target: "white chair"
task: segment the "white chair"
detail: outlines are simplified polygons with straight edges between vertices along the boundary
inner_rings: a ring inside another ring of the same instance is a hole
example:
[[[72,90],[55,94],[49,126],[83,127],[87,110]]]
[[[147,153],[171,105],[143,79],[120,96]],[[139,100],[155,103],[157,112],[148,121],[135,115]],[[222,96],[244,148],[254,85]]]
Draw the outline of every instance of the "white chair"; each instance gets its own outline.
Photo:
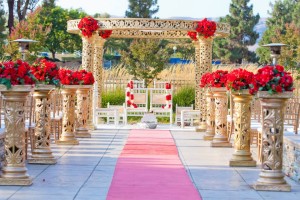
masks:
[[[173,115],[172,107],[172,103],[169,104],[171,106],[169,107],[163,107],[166,106],[166,89],[162,88],[151,88],[150,91],[150,105],[149,112],[152,112],[155,116],[162,117],[169,117],[170,123],[171,126],[173,120],[171,119],[173,118],[172,113]],[[172,90],[167,91],[169,92],[167,93],[171,95],[172,98]],[[170,101],[172,102],[172,100]]]
[[[108,115],[107,119],[107,123],[110,124],[112,121],[115,125],[116,120],[117,122],[117,124],[123,123],[124,125],[125,121],[125,103],[122,104],[124,105],[110,105],[110,104],[108,101],[107,108],[110,109],[116,109],[118,113],[118,118],[115,118],[115,115]]]
[[[134,97],[133,103],[138,106],[135,108],[127,104],[127,102],[125,102],[125,116],[124,114],[125,120],[125,124],[127,124],[127,117],[130,116],[144,116],[144,114],[148,112],[147,105],[148,107],[148,89],[146,88],[134,88],[132,89]],[[126,91],[125,94],[126,96]]]
[[[179,107],[176,103],[175,114],[175,125],[180,126],[182,122],[181,121],[181,111],[186,110],[191,110],[189,111],[193,110],[193,104],[190,105],[192,106],[186,107],[181,107],[181,106]],[[191,122],[192,120],[186,117],[185,118],[185,119],[184,123],[188,123],[190,124],[193,122]]]

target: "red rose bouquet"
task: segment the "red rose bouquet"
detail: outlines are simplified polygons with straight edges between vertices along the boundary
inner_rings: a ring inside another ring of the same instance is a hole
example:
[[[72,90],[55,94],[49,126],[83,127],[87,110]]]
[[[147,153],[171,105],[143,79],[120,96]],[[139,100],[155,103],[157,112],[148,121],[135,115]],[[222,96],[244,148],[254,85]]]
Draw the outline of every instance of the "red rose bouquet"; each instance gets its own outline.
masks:
[[[112,30],[100,30],[99,32],[99,36],[100,36],[104,39],[105,39],[109,38],[112,33]]]
[[[255,79],[257,84],[253,86],[253,89],[255,89],[259,91],[268,91],[269,94],[280,93],[286,91],[293,91],[293,79],[289,72],[285,72],[283,66],[277,65],[275,66],[266,66],[258,70],[257,74],[255,74]]]
[[[59,81],[60,79],[61,84],[66,85],[91,85],[95,82],[94,79],[93,75],[91,72],[87,72],[86,70],[73,71],[68,69],[60,69],[58,73]]]
[[[33,74],[35,78],[35,82],[38,83],[46,84],[50,84],[58,86],[60,82],[58,77],[58,73],[59,69],[56,63],[48,61],[45,59],[39,59],[41,60],[37,60],[30,68],[31,73]]]
[[[218,87],[216,88],[224,87],[226,86],[228,71],[221,70],[217,70],[217,71],[211,73],[207,73],[202,76],[200,83],[200,87],[207,87],[205,86],[212,87]]]
[[[228,90],[232,90],[237,91],[245,89],[249,89],[249,91],[252,95],[255,92],[252,86],[255,84],[254,75],[253,73],[248,71],[244,69],[239,68],[232,71],[227,75],[227,79],[226,86]]]
[[[215,22],[213,21],[207,20],[207,18],[206,18],[202,20],[198,22],[197,21],[196,31],[189,31],[188,33],[188,37],[189,35],[191,39],[196,41],[197,40],[197,36],[198,34],[204,37],[204,38],[208,38],[212,36],[214,36],[214,34],[216,30],[217,26]]]
[[[11,88],[11,85],[29,85],[34,84],[34,76],[31,74],[30,69],[30,65],[26,62],[24,62],[21,60],[14,61],[16,62],[11,61],[0,63],[0,84],[1,84],[5,85],[8,89]]]
[[[78,27],[81,31],[82,35],[86,37],[91,37],[93,33],[94,32],[99,28],[98,21],[93,18],[89,16],[82,18],[79,23],[78,26]]]

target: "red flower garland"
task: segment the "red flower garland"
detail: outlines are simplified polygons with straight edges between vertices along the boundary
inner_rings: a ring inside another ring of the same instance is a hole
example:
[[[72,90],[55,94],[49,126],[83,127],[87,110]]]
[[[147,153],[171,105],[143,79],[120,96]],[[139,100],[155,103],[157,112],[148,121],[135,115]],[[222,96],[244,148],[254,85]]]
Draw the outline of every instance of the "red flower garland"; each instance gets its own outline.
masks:
[[[163,105],[162,108],[165,109],[170,109],[172,106],[171,99],[172,101],[171,88],[171,83],[165,83],[166,95],[165,97],[166,101],[166,105]]]
[[[217,26],[215,22],[213,21],[207,20],[207,18],[206,18],[202,20],[198,22],[197,21],[196,32],[192,31],[188,32],[188,37],[189,35],[192,40],[197,40],[197,33],[205,38],[208,38],[213,36],[216,30]]]
[[[226,85],[227,89],[231,89],[235,91],[238,91],[244,89],[249,89],[250,94],[253,94],[254,92],[253,88],[251,86],[255,83],[254,78],[254,74],[244,69],[239,68],[232,71],[227,75],[227,80]]]
[[[59,79],[62,85],[92,85],[95,81],[92,73],[85,70],[74,71],[67,69],[60,69],[58,73]]]
[[[35,78],[35,82],[38,83],[50,84],[59,85],[59,81],[58,74],[59,69],[56,63],[48,61],[45,59],[39,59],[41,60],[37,60],[30,68],[31,73],[33,74]]]
[[[134,102],[133,85],[133,82],[134,81],[130,80],[127,85],[126,92],[126,101],[127,107],[136,108],[138,107]]]
[[[16,62],[11,61],[0,63],[0,84],[2,84],[6,85],[8,89],[13,85],[29,85],[34,84],[34,76],[31,74],[30,69],[30,65],[26,62],[24,62],[21,60],[14,61]]]
[[[293,91],[293,79],[289,72],[284,71],[284,67],[279,65],[275,65],[277,66],[266,66],[258,70],[257,74],[255,74],[256,85],[253,85],[253,90],[266,91],[268,91],[270,94],[279,93],[286,91]]]
[[[104,39],[105,39],[109,38],[112,33],[112,30],[100,30],[99,32],[99,36],[100,36]]]
[[[78,26],[78,27],[81,31],[82,35],[89,38],[90,37],[92,36],[93,32],[94,32],[99,28],[98,21],[93,18],[89,16],[82,18],[79,23]]]

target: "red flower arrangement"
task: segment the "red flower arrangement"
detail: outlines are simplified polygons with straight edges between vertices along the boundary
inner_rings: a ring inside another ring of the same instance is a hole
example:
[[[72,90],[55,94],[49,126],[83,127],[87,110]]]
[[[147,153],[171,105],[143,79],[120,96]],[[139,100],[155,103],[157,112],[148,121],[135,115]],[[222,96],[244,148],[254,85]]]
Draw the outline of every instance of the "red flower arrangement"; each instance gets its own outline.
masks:
[[[170,88],[171,90],[171,83],[165,83],[165,89],[169,90]]]
[[[104,39],[105,39],[109,38],[112,33],[112,30],[100,30],[99,32],[99,36],[100,36]]]
[[[29,85],[34,84],[34,76],[31,74],[30,69],[30,65],[26,62],[24,62],[21,60],[14,61],[16,62],[11,61],[0,63],[0,84],[6,85],[7,89],[11,88],[11,85]]]
[[[56,63],[48,61],[45,59],[39,59],[41,60],[37,60],[30,68],[31,73],[34,75],[36,84],[37,83],[48,84],[52,84],[58,86],[60,82],[58,77],[58,73],[59,69]]]
[[[89,38],[90,37],[92,36],[93,32],[94,32],[99,28],[98,21],[93,18],[89,16],[82,18],[79,23],[78,26],[78,27],[81,31],[82,35]]]
[[[255,74],[256,85],[252,85],[254,90],[263,91],[268,91],[269,94],[280,93],[286,91],[293,91],[293,79],[289,72],[285,72],[283,66],[278,65],[274,66],[270,66],[268,65],[258,70],[257,74]]]
[[[224,87],[226,86],[228,71],[221,70],[217,70],[217,71],[211,73],[207,73],[202,76],[200,83],[200,87],[204,87],[206,86],[220,88],[220,87]]]
[[[193,40],[197,40],[197,33],[205,38],[208,38],[214,35],[215,32],[217,27],[216,23],[213,21],[207,20],[207,18],[204,18],[204,19],[198,22],[197,21],[196,31],[195,33],[194,31],[188,32],[188,34]]]
[[[239,68],[232,71],[227,75],[227,79],[226,86],[228,90],[233,89],[231,90],[237,91],[245,89],[249,89],[250,94],[253,94],[255,91],[253,87],[252,87],[255,83],[254,74],[244,69]]]
[[[60,79],[61,84],[66,85],[92,85],[95,81],[92,73],[85,70],[74,71],[67,69],[60,69],[58,73],[59,81]]]

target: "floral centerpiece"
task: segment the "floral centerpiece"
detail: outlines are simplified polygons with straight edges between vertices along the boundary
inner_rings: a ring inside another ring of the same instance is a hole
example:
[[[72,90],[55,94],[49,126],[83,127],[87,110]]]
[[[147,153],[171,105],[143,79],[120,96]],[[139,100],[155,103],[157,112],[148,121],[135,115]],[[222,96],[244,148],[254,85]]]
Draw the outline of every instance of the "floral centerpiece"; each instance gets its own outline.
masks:
[[[89,38],[90,37],[91,37],[94,32],[99,28],[98,21],[93,18],[89,16],[82,18],[79,23],[78,26],[78,27],[81,31],[82,35]]]
[[[18,61],[9,61],[1,63],[0,64],[0,84],[6,85],[7,89],[10,89],[12,85],[30,85],[34,84],[34,77],[30,70],[30,66],[28,63],[21,60],[16,60]]]
[[[33,74],[35,79],[35,83],[39,84],[52,85],[58,86],[60,82],[58,77],[58,73],[59,69],[56,63],[48,61],[45,59],[39,59],[41,60],[37,60],[30,68],[31,73]]]
[[[60,69],[58,72],[58,76],[61,83],[61,84],[66,85],[91,85],[95,82],[93,74],[91,72],[87,72],[86,70],[73,71],[68,69]]]
[[[253,86],[253,90],[264,91],[268,91],[269,94],[281,93],[285,91],[293,91],[293,79],[289,72],[284,71],[284,67],[279,65],[272,66],[268,65],[258,70],[257,74],[255,74],[256,85],[255,83]]]
[[[218,88],[225,87],[226,85],[228,73],[228,71],[222,70],[218,70],[216,71],[211,73],[207,73],[202,76],[200,83],[200,87],[213,87]]]
[[[207,20],[207,18],[206,18],[202,20],[198,22],[197,21],[196,31],[192,31],[188,32],[188,34],[193,40],[197,40],[197,34],[204,37],[204,38],[208,38],[214,36],[215,30],[216,32],[216,27],[217,27],[215,22],[213,21]]]
[[[244,69],[239,68],[232,71],[227,75],[227,79],[226,86],[228,90],[237,91],[239,91],[249,89],[249,93],[251,94],[255,93],[255,88],[254,90],[253,84],[255,84],[254,75],[253,73],[248,71]]]

